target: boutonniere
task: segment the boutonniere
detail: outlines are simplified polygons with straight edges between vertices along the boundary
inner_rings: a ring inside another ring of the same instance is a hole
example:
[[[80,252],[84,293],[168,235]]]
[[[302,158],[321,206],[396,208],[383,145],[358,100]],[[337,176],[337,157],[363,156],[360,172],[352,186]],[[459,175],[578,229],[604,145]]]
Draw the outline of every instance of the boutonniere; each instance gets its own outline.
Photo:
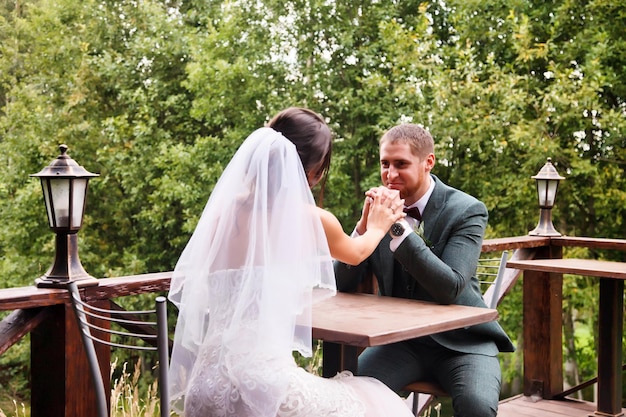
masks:
[[[424,232],[424,221],[421,221],[418,226],[414,227],[414,231],[425,243],[429,248],[432,248],[433,244],[432,243],[429,239],[425,237]]]

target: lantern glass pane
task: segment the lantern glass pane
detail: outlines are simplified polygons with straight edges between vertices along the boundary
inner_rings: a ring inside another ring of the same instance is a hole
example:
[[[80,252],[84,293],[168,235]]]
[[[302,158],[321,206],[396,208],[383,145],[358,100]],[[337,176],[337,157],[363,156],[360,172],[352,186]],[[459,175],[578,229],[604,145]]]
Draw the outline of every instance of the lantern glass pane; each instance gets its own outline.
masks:
[[[56,179],[49,179],[54,217],[56,220],[56,227],[68,228],[70,226],[69,222],[70,196],[70,188],[71,180],[64,178]]]
[[[51,207],[50,194],[49,180],[45,178],[41,178],[41,182],[45,205],[47,213],[49,224],[50,227],[54,227],[53,208]]]
[[[550,208],[554,206],[557,189],[558,183],[558,181],[554,180],[548,180],[547,183],[546,206],[550,207]]]
[[[88,179],[84,178],[77,178],[73,180],[73,197],[72,218],[72,228],[80,228],[82,224],[83,213]]]
[[[546,203],[547,195],[547,180],[539,179],[537,179],[536,182],[537,185],[538,201],[540,207],[545,207]]]

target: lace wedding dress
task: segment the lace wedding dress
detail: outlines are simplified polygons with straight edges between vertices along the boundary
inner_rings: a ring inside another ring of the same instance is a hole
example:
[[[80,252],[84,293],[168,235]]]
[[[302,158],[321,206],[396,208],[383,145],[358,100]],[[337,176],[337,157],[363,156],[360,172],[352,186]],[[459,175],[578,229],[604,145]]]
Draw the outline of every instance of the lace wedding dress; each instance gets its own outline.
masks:
[[[172,407],[178,414],[189,417],[408,417],[412,414],[401,398],[377,380],[344,373],[329,379],[310,374],[298,367],[293,358],[294,349],[306,356],[311,356],[311,311],[316,301],[334,295],[336,291],[332,262],[323,228],[300,160],[294,144],[272,129],[264,128],[258,130],[246,139],[229,164],[215,187],[192,236],[176,266],[171,281],[169,298],[179,309],[169,374]]]
[[[245,319],[247,329],[240,328],[241,334],[240,342],[232,349],[224,347],[224,329],[231,328],[234,315],[233,307],[237,305],[239,296],[243,290],[241,271],[230,271],[211,278],[215,284],[210,295],[221,308],[213,311],[209,325],[207,341],[200,351],[195,368],[191,376],[184,406],[185,417],[255,417],[268,415],[262,407],[268,406],[266,399],[274,397],[273,393],[279,391],[281,386],[286,383],[285,396],[280,402],[276,417],[394,417],[411,416],[409,409],[401,399],[383,384],[372,378],[352,376],[348,371],[328,380],[312,374],[297,366],[291,355],[278,356],[275,349],[269,350],[260,346],[248,345],[247,335],[254,339],[259,325],[254,308],[248,310]],[[251,296],[256,300],[261,294],[262,288],[258,288]],[[269,349],[272,343],[266,345]]]

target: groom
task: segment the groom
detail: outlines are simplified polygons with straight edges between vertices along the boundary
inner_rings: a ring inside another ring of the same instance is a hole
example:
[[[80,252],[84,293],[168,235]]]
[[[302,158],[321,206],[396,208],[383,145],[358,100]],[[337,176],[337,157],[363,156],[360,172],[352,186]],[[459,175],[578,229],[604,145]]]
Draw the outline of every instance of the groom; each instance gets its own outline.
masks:
[[[335,261],[335,272],[338,290],[351,291],[372,273],[377,277],[380,295],[431,301],[440,303],[486,307],[475,274],[488,217],[485,205],[471,196],[446,185],[430,172],[435,165],[434,144],[432,137],[425,129],[413,124],[401,124],[387,131],[380,140],[380,162],[382,183],[390,190],[397,190],[405,201],[407,217],[391,227],[389,236],[383,239],[374,253],[360,265],[354,267]],[[511,352],[515,347],[497,322],[483,324],[388,345],[367,348],[359,357],[357,373],[377,378],[397,392],[409,383],[419,380],[435,380],[451,395],[456,417],[496,416],[501,385],[501,372],[497,356],[498,352]],[[366,199],[361,219],[357,223],[354,234],[363,234],[367,228],[369,199]]]

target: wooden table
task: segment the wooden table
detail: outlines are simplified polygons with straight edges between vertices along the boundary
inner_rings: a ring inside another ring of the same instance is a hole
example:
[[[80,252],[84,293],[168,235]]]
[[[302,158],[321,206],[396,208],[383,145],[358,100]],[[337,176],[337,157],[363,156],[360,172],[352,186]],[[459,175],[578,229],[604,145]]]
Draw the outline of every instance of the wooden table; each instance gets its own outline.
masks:
[[[622,352],[624,280],[626,280],[626,263],[583,259],[536,259],[534,260],[507,261],[507,267],[523,270],[563,274],[569,274],[600,277],[599,310],[598,372],[598,396],[597,409],[593,416],[623,416],[621,404],[622,388]]]
[[[496,320],[498,316],[497,310],[484,308],[455,305],[443,305],[427,302],[357,293],[337,293],[337,295],[316,304],[313,309],[312,337],[323,341],[323,376],[332,377],[338,372],[345,369],[357,372],[357,359],[360,348],[387,344]]]

